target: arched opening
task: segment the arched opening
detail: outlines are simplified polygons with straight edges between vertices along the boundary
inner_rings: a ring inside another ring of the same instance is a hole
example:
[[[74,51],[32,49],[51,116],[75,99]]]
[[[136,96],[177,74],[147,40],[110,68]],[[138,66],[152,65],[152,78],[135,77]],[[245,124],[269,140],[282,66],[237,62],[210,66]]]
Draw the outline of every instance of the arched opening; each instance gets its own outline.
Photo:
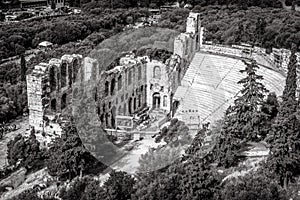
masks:
[[[196,50],[199,50],[199,44],[200,46],[199,41],[199,35],[197,33],[196,40]]]
[[[61,101],[61,110],[65,109],[67,104],[67,95],[65,92],[62,96]]]
[[[71,88],[73,81],[73,73],[72,66],[70,65],[68,65],[68,84]]]
[[[177,83],[178,81],[178,85],[182,85],[180,84],[181,80],[181,68],[179,68],[178,72],[178,76],[177,79],[178,77]]]
[[[115,83],[115,79],[113,78],[111,82],[111,95],[114,95]]]
[[[61,88],[65,87],[66,85],[67,77],[66,79],[67,73],[67,64],[65,63],[64,62],[61,66]]]
[[[163,100],[163,107],[167,107],[167,95],[164,95]]]
[[[115,128],[115,123],[116,109],[114,106],[111,111],[111,124],[112,128]]]
[[[132,81],[132,70],[129,70],[128,77],[128,85],[131,85]]]
[[[128,101],[128,110],[130,116],[132,113],[132,98],[130,97]]]
[[[142,68],[139,64],[138,69],[138,79],[140,80],[142,77]]]
[[[123,114],[122,111],[123,113],[122,105],[120,105],[118,109],[118,115],[122,115]]]
[[[153,78],[160,79],[161,77],[161,70],[159,66],[155,66],[153,69]]]
[[[125,117],[126,113],[126,104],[125,102],[123,109],[123,114]]]
[[[50,68],[49,77],[50,87],[50,91],[52,92],[56,90],[57,82],[56,75],[57,77],[56,73],[57,73],[55,66],[53,66]]]
[[[122,87],[122,76],[121,74],[118,78],[118,89],[119,91]]]
[[[153,97],[153,109],[159,109],[160,108],[160,104],[161,100],[160,95],[159,93],[154,93],[152,97]]]
[[[173,118],[179,106],[179,101],[175,100],[173,103],[172,108],[172,116]]]
[[[138,96],[138,107],[141,107],[142,97],[140,93]]]
[[[100,122],[103,123],[104,121],[104,114],[101,114],[100,117]]]
[[[105,113],[106,109],[105,110],[106,107],[104,103],[102,107],[103,113]]]
[[[107,80],[105,83],[105,93],[104,91],[106,97],[107,95],[108,97],[109,91],[109,83]]]
[[[106,129],[109,125],[108,123],[109,121],[109,114],[107,112],[105,115],[105,123]]]
[[[134,104],[133,102],[134,106],[133,104],[134,110],[135,112],[136,110],[136,98],[134,98]]]
[[[56,104],[56,99],[51,100],[51,104],[50,102],[51,106],[50,104],[51,110],[51,111],[56,112],[56,106],[57,102]]]
[[[95,86],[94,91],[95,91],[94,95],[94,99],[97,103],[98,97],[97,86],[96,88]]]
[[[79,63],[78,59],[76,59],[74,60],[72,66],[73,64],[73,82],[77,81],[76,80],[77,75],[79,70]]]

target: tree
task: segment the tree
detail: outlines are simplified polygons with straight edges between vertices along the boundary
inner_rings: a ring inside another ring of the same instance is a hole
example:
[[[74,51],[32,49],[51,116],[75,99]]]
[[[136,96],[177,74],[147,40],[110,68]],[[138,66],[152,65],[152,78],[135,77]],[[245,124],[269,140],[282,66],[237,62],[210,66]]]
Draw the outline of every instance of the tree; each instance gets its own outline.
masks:
[[[226,200],[248,200],[252,199],[261,200],[287,200],[288,198],[285,191],[281,187],[276,181],[268,177],[261,172],[253,172],[242,177],[239,177],[235,180],[229,180],[225,185],[219,192],[220,196],[215,199]]]
[[[278,113],[279,105],[279,104],[276,93],[272,92],[273,93],[269,93],[266,100],[263,103],[261,109],[261,111],[269,116],[269,120],[271,120],[275,119]]]
[[[215,199],[214,196],[217,191],[218,191],[218,187],[221,181],[217,173],[208,167],[207,166],[203,166],[203,162],[200,161],[200,163],[194,164],[190,164],[186,165],[185,170],[186,172],[181,176],[180,187],[181,195],[180,199],[187,200],[194,199],[192,200],[200,199],[204,199],[211,200]]]
[[[160,147],[155,150],[154,149],[150,149],[144,154],[140,157],[139,161],[139,165],[138,172],[141,173],[146,173],[156,171],[164,168],[175,162],[175,161],[179,159],[182,151],[182,147],[174,147],[167,146],[163,147]]]
[[[15,165],[19,164],[19,165],[27,168],[28,169],[37,169],[42,166],[44,166],[45,154],[45,150],[41,149],[40,144],[33,132],[28,139],[23,136],[19,134],[12,140],[7,144],[8,150],[7,155],[8,163],[11,165]]]
[[[69,186],[63,187],[60,192],[60,198],[64,200],[72,200],[76,199],[81,200],[105,200],[108,198],[107,197],[104,190],[100,185],[100,181],[94,179],[93,177],[86,176],[82,178],[76,177],[78,178],[73,179]]]
[[[21,71],[20,69],[21,73],[21,81],[26,81],[26,73],[27,69],[26,66],[26,62],[24,54],[22,54],[20,58]]]
[[[267,24],[264,18],[259,17],[257,20],[256,24],[255,35],[257,39],[257,41],[260,45],[261,46],[262,46],[263,38],[264,35],[266,31],[266,28]]]
[[[273,173],[277,175],[278,180],[281,186],[285,187],[286,189],[293,176],[300,174],[299,168],[300,162],[300,136],[299,132],[300,128],[300,123],[297,117],[297,111],[296,90],[296,80],[297,76],[296,72],[297,64],[295,61],[295,50],[292,50],[288,67],[288,74],[286,80],[286,84],[283,92],[282,101],[279,111],[278,115],[272,129],[272,134],[269,141],[270,145],[270,155],[268,159],[268,167]]]
[[[163,142],[164,141],[171,146],[175,146],[188,144],[191,140],[191,137],[189,133],[189,129],[185,124],[184,122],[178,120],[178,119],[175,118],[171,120],[169,127],[164,127],[155,140],[156,142],[160,142],[163,138]]]
[[[264,85],[260,81],[264,78],[256,73],[258,67],[255,61],[253,61],[250,63],[245,62],[246,66],[244,70],[241,70],[241,73],[245,73],[248,75],[237,83],[244,85],[241,91],[241,95],[234,101],[234,105],[229,107],[226,112],[224,119],[224,121],[219,138],[217,140],[216,145],[213,151],[218,163],[223,166],[229,167],[238,163],[239,161],[239,155],[238,151],[242,146],[242,144],[248,141],[259,140],[261,137],[263,130],[262,122],[264,121],[265,117],[264,113],[260,112],[260,107],[263,103],[265,94],[267,90]]]
[[[265,87],[261,82],[264,78],[260,75],[257,75],[256,72],[259,67],[257,65],[255,60],[250,63],[246,63],[245,61],[246,67],[244,70],[241,70],[241,73],[245,73],[248,75],[237,83],[243,85],[243,89],[241,91],[241,95],[235,101],[233,106],[230,110],[231,114],[229,115],[234,115],[237,119],[237,125],[239,130],[236,136],[241,139],[246,138],[251,140],[255,140],[260,134],[260,120],[263,116],[259,109],[259,107],[263,104],[265,95],[268,91]]]
[[[286,84],[283,93],[282,97],[283,101],[287,101],[289,99],[292,101],[296,101],[296,97],[297,81],[297,57],[295,53],[296,53],[296,48],[294,45],[290,56],[288,67],[288,71],[286,79]]]
[[[279,105],[276,94],[274,93],[269,93],[266,100],[263,103],[261,107],[261,112],[262,112],[264,117],[265,117],[262,122],[262,126],[260,134],[264,138],[269,134],[272,128],[272,126],[275,121],[279,109]]]
[[[134,185],[136,182],[134,178],[130,175],[125,172],[119,171],[118,172],[113,170],[110,174],[110,176],[108,180],[104,183],[103,187],[106,192],[107,198],[107,199],[112,200],[118,199],[119,200],[126,200],[131,199],[131,194],[133,194],[135,192]]]
[[[96,160],[90,153],[90,152],[85,149],[79,137],[78,137],[76,128],[70,124],[64,128],[64,133],[61,137],[56,139],[50,147],[48,152],[49,158],[47,161],[47,165],[49,172],[52,176],[56,176],[62,179],[72,179],[79,175],[83,175],[83,173],[88,173],[97,168],[102,171],[105,167],[105,166]]]

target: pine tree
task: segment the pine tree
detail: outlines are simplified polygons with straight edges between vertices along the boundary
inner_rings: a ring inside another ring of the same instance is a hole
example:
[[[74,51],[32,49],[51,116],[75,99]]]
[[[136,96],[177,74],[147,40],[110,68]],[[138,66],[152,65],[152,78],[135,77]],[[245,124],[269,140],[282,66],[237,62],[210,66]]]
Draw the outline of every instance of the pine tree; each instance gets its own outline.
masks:
[[[248,74],[245,78],[241,79],[238,83],[243,85],[240,96],[235,100],[234,105],[229,107],[226,112],[224,119],[224,123],[221,132],[220,136],[215,147],[213,151],[214,156],[219,165],[229,167],[238,163],[239,162],[238,155],[238,151],[242,146],[246,142],[260,139],[262,132],[262,124],[265,114],[260,111],[260,107],[264,101],[265,93],[268,91],[262,83],[263,77],[256,74],[258,67],[255,61],[253,61],[250,63],[245,62],[246,68],[239,72],[244,73]]]
[[[283,93],[281,106],[279,112],[272,130],[272,134],[270,142],[270,156],[268,160],[268,166],[271,171],[278,176],[279,183],[286,188],[290,181],[293,176],[300,174],[299,170],[300,160],[300,133],[299,135],[300,125],[299,121],[296,115],[297,111],[296,92],[296,77],[297,79],[296,69],[297,65],[295,55],[295,50],[292,50],[288,67],[288,74],[286,80],[286,84]]]
[[[261,82],[264,78],[260,75],[257,75],[256,72],[259,67],[257,65],[255,60],[250,63],[244,62],[246,64],[246,68],[240,71],[241,73],[245,73],[248,75],[237,83],[243,85],[243,89],[241,91],[241,95],[235,101],[233,107],[231,107],[231,115],[234,114],[234,119],[237,124],[238,132],[236,136],[242,139],[246,138],[251,140],[255,140],[260,133],[260,125],[261,119],[265,117],[260,111],[259,107],[263,104],[265,95],[269,91],[265,87]]]

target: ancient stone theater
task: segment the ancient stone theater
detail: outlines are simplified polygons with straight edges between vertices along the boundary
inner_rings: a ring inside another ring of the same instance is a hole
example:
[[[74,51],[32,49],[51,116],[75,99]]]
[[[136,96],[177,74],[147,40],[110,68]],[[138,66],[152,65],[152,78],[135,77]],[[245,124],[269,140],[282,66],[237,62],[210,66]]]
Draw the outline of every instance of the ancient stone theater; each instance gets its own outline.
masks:
[[[199,13],[190,13],[187,22],[186,32],[178,35],[174,41],[174,51],[169,53],[168,57],[161,58],[158,56],[141,55],[134,52],[128,52],[116,60],[113,65],[108,66],[106,70],[99,70],[99,65],[96,59],[86,57],[84,58],[80,55],[65,55],[60,59],[52,59],[47,63],[41,63],[35,66],[33,71],[27,77],[27,82],[29,113],[29,120],[30,126],[37,130],[45,131],[51,122],[69,106],[72,102],[72,87],[78,83],[97,79],[99,82],[95,91],[95,98],[97,113],[103,127],[107,129],[128,128],[134,128],[146,120],[157,128],[169,118],[175,114],[178,102],[173,102],[173,97],[196,51],[199,51],[202,41],[202,32]],[[129,121],[131,125],[126,124]]]

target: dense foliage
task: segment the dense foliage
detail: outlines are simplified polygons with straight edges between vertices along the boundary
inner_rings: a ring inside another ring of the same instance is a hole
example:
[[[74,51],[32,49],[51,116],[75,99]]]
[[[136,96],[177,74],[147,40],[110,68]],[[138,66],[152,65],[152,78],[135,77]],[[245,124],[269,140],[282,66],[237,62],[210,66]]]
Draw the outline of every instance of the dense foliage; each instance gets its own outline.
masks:
[[[255,172],[257,173],[251,172],[253,173],[248,174],[241,178],[236,180],[232,180],[224,186],[220,192],[220,196],[216,199],[225,200],[245,200],[249,199],[264,200],[287,200],[288,198],[285,191],[283,189],[276,181],[268,177],[262,172]]]
[[[282,98],[282,102],[279,109],[278,115],[273,125],[272,133],[270,137],[269,141],[271,145],[271,154],[268,161],[268,166],[271,171],[276,175],[281,186],[287,187],[294,177],[300,174],[300,168],[299,170],[300,160],[300,137],[299,133],[300,127],[300,123],[297,112],[298,108],[298,102],[296,101],[297,75],[296,68],[297,70],[297,64],[294,49],[290,57],[290,61],[288,67],[288,75],[286,79],[286,83],[283,94]]]
[[[65,133],[60,137],[56,139],[50,147],[48,151],[49,157],[47,161],[47,166],[49,174],[60,178],[61,179],[71,179],[77,176],[85,174],[98,173],[107,167],[101,163],[94,158],[91,154],[84,146],[81,140],[78,135],[75,127],[71,124],[65,127]]]
[[[263,112],[261,112],[260,108],[264,101],[264,96],[267,91],[265,87],[260,81],[264,78],[256,73],[258,67],[255,61],[252,61],[252,63],[245,62],[246,66],[245,70],[241,70],[242,73],[246,73],[246,77],[239,81],[238,83],[243,85],[240,96],[234,101],[234,105],[229,107],[226,112],[223,125],[215,148],[214,153],[219,165],[226,167],[232,166],[238,163],[240,155],[239,156],[238,150],[248,141],[257,141],[266,135],[262,135],[263,123],[265,116]]]
[[[238,44],[242,42],[253,44],[264,47],[269,49],[273,47],[280,48],[291,48],[291,44],[295,43],[299,48],[300,44],[300,16],[299,12],[290,12],[284,9],[251,7],[246,10],[241,10],[239,7],[232,5],[228,7],[217,5],[211,6],[195,6],[193,10],[195,12],[199,12],[201,16],[201,24],[205,29],[205,40],[223,44]],[[158,25],[158,26],[175,29],[182,31],[185,29],[186,16],[187,17],[190,10],[184,9],[177,9],[162,13],[162,18]]]
[[[34,133],[33,132],[27,140],[24,136],[18,135],[12,140],[7,144],[8,150],[7,155],[8,163],[11,165],[15,165],[25,167],[29,169],[35,170],[42,166],[44,166],[46,157],[45,153],[45,149],[41,147],[39,142],[36,138]]]
[[[175,146],[189,144],[190,141],[191,143],[191,137],[189,133],[189,129],[185,124],[185,123],[181,121],[176,118],[175,118],[173,119],[172,119],[169,126],[167,128],[166,126],[163,128],[155,139],[155,142],[161,142],[161,140],[162,140],[171,146]]]

